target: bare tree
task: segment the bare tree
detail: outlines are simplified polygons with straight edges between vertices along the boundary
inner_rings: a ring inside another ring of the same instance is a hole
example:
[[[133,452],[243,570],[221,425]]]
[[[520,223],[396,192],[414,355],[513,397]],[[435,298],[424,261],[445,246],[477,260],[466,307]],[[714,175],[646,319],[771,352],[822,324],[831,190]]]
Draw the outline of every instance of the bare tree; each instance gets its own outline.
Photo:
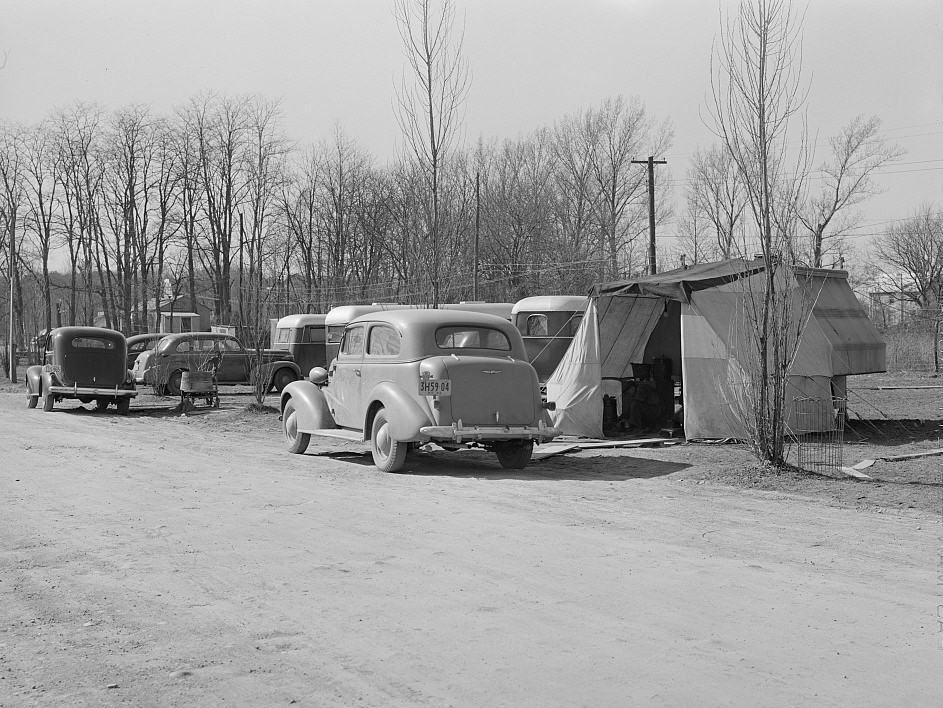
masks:
[[[943,294],[943,214],[930,204],[925,204],[917,209],[912,217],[893,225],[875,241],[875,249],[882,263],[882,272],[892,282],[897,283],[903,281],[900,288],[900,296],[910,300],[920,308],[940,308]]]
[[[462,52],[463,33],[454,34],[455,7],[452,0],[442,0],[438,9],[433,7],[434,0],[396,0],[394,10],[409,67],[409,80],[405,74],[397,94],[399,108],[397,115],[409,152],[419,165],[424,176],[431,204],[427,220],[427,235],[431,248],[431,280],[434,307],[439,303],[439,271],[440,230],[439,214],[440,180],[446,156],[456,141],[462,118],[462,108],[469,89],[469,73]]]
[[[905,152],[901,147],[887,142],[880,134],[881,122],[875,115],[869,118],[859,115],[843,127],[838,135],[829,139],[831,158],[820,167],[822,184],[820,192],[812,198],[800,213],[802,224],[809,233],[805,257],[813,267],[822,267],[824,256],[831,252],[843,250],[843,236],[858,223],[858,219],[847,211],[880,191],[872,178],[873,174],[882,167],[900,158]]]
[[[699,150],[695,152],[688,174],[688,185],[685,197],[693,223],[701,222],[714,232],[713,247],[701,242],[702,251],[693,253],[694,262],[712,257],[727,259],[735,255],[745,255],[742,247],[738,249],[736,241],[738,231],[742,231],[742,221],[747,202],[746,188],[742,181],[743,174],[735,168],[730,152],[723,147],[715,146],[705,151]]]
[[[23,174],[26,186],[25,195],[28,206],[24,221],[25,244],[32,248],[34,259],[38,259],[38,273],[31,269],[40,286],[42,295],[44,324],[46,329],[52,329],[52,318],[50,276],[50,256],[56,245],[55,220],[59,165],[57,158],[54,134],[50,122],[42,121],[30,129],[27,134]]]
[[[161,117],[154,122],[151,153],[153,164],[147,190],[152,194],[150,201],[152,212],[150,238],[146,241],[153,244],[152,258],[139,258],[142,265],[142,292],[145,299],[144,323],[147,323],[146,295],[149,277],[153,279],[153,298],[155,310],[155,320],[159,325],[161,317],[161,302],[164,291],[163,285],[165,265],[169,257],[175,236],[181,225],[176,215],[181,196],[180,184],[182,180],[177,149],[177,133],[175,127],[168,119]],[[190,307],[197,307],[194,300]]]
[[[294,299],[299,303],[296,312],[322,312],[327,305],[323,295],[323,280],[324,266],[321,242],[317,226],[319,217],[316,196],[316,158],[313,148],[306,155],[301,165],[296,168],[292,177],[284,183],[280,197],[280,214],[289,242],[289,251],[301,282],[302,294]],[[291,274],[288,278],[289,300],[293,291]]]
[[[103,239],[107,263],[113,264],[113,269],[108,267],[108,278],[114,278],[116,287],[111,289],[121,318],[120,327],[127,335],[141,330],[146,321],[146,297],[148,289],[148,277],[154,263],[154,235],[151,228],[152,206],[151,182],[155,179],[153,118],[146,106],[131,106],[118,110],[113,116],[107,138],[107,157],[105,169],[105,211],[110,238]],[[145,317],[144,323],[138,317],[142,310]]]
[[[803,108],[807,92],[801,76],[801,19],[789,0],[743,0],[736,15],[724,17],[712,60],[712,88],[708,108],[713,128],[745,188],[752,230],[765,262],[761,287],[743,292],[739,320],[741,357],[746,361],[744,382],[730,382],[742,395],[744,424],[748,427],[756,456],[777,465],[785,464],[786,405],[789,370],[798,346],[811,302],[797,302],[792,293],[792,270],[785,267],[793,246],[808,165]],[[798,140],[799,150],[789,153],[790,140]],[[795,119],[802,119],[798,135],[792,123]]]
[[[247,104],[248,119],[245,152],[246,205],[248,209],[248,233],[245,232],[243,215],[240,211],[240,256],[239,321],[242,331],[246,333],[249,346],[255,348],[254,375],[256,402],[261,406],[269,385],[263,364],[263,349],[269,334],[269,320],[274,313],[273,293],[284,261],[276,257],[277,247],[275,237],[275,202],[286,174],[285,159],[290,147],[279,125],[280,111],[279,104],[254,97]],[[243,252],[248,253],[248,270],[242,267]],[[267,265],[269,278],[265,278]]]
[[[555,224],[559,245],[552,254],[558,262],[570,264],[581,263],[580,268],[567,268],[561,275],[592,270],[596,280],[602,279],[606,260],[599,253],[598,223],[595,217],[599,209],[600,192],[596,189],[593,177],[593,146],[595,130],[591,123],[591,113],[580,111],[555,122],[552,133],[552,146],[555,166],[553,191]],[[587,288],[577,279],[572,287],[567,283],[561,292],[581,292]]]
[[[632,271],[631,254],[631,244],[648,225],[647,174],[632,163],[642,155],[660,155],[670,148],[673,137],[671,126],[667,121],[656,127],[637,96],[627,100],[622,95],[605,100],[588,114],[591,135],[590,152],[593,175],[599,195],[595,201],[600,229],[600,255],[608,261],[608,269],[602,274],[604,278],[618,278],[626,271]]]
[[[182,111],[196,149],[196,155],[201,182],[200,205],[206,228],[197,231],[196,251],[202,266],[210,275],[215,297],[215,318],[217,323],[230,323],[232,319],[232,270],[234,258],[238,255],[238,215],[245,198],[246,184],[242,160],[244,153],[248,124],[247,99],[203,94],[192,99]]]
[[[545,261],[544,244],[552,243],[553,213],[552,187],[554,153],[547,132],[539,131],[531,136],[505,141],[493,150],[483,169],[483,180],[488,217],[482,223],[483,248],[492,277],[499,278],[507,297],[518,299],[539,288],[542,272],[541,263]]]
[[[178,199],[176,214],[178,240],[184,252],[187,291],[192,307],[196,307],[196,280],[197,248],[200,235],[202,207],[205,188],[202,176],[201,148],[199,127],[201,103],[195,100],[186,106],[175,108],[175,117],[171,131],[172,148],[176,156],[177,171]]]
[[[94,104],[77,103],[55,112],[54,119],[57,136],[58,158],[61,166],[59,172],[62,188],[59,210],[61,214],[70,268],[69,324],[93,324],[95,314],[93,252],[100,215],[103,171],[102,166],[103,110]],[[79,314],[79,293],[83,296],[81,318]]]
[[[20,221],[20,211],[26,200],[23,172],[25,157],[26,128],[21,125],[0,125],[0,189],[0,212],[3,229],[9,291],[8,327],[6,333],[8,340],[8,376],[12,382],[16,383],[16,340],[25,341],[22,285],[20,278],[19,255],[17,238]]]

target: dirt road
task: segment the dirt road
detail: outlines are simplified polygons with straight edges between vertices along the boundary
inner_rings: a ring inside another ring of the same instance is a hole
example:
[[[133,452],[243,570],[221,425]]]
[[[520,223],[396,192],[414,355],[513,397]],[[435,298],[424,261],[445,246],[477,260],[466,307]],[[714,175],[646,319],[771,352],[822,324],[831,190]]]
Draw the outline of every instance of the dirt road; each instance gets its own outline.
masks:
[[[881,514],[828,506],[802,497],[700,484],[687,477],[694,468],[642,450],[587,452],[547,459],[519,472],[502,471],[491,455],[478,452],[418,454],[402,474],[380,475],[354,444],[345,458],[321,454],[346,447],[326,439],[302,457],[284,453],[272,415],[251,417],[229,409],[184,417],[134,408],[130,417],[88,412],[66,402],[51,413],[26,409],[23,394],[0,394],[0,706],[535,706],[936,706],[943,691],[943,641],[937,607],[943,604],[943,563],[939,514]]]

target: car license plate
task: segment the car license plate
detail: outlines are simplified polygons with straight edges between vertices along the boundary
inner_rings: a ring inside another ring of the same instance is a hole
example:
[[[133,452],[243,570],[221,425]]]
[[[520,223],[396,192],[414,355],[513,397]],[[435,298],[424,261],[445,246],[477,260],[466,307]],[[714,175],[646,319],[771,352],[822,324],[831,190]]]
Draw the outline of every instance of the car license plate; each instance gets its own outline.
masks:
[[[419,395],[426,396],[451,396],[451,379],[419,379]]]

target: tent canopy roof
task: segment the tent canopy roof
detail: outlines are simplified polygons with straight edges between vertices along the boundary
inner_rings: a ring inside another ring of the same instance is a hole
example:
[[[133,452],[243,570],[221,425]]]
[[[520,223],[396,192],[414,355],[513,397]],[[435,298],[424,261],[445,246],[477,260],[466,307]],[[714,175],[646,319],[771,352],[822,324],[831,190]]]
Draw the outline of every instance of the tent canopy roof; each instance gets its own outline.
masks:
[[[643,277],[597,284],[591,290],[592,296],[619,294],[630,294],[653,295],[684,302],[688,301],[692,292],[714,287],[757,274],[765,270],[765,261],[761,258],[753,260],[735,259],[700,264]]]

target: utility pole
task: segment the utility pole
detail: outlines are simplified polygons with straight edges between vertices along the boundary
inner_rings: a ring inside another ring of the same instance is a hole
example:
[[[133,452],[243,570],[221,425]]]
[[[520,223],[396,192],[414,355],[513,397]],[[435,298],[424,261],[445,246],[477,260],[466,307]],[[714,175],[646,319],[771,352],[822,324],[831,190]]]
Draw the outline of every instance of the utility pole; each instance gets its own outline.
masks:
[[[654,160],[654,156],[649,156],[647,160],[632,160],[632,164],[648,164],[649,206],[649,230],[650,234],[649,245],[649,272],[652,276],[657,272],[655,242],[655,199],[654,176],[654,164],[667,164],[666,160]]]
[[[473,293],[472,300],[478,301],[479,269],[479,240],[480,218],[480,172],[476,172],[475,194],[476,200],[475,232],[474,249]]]

